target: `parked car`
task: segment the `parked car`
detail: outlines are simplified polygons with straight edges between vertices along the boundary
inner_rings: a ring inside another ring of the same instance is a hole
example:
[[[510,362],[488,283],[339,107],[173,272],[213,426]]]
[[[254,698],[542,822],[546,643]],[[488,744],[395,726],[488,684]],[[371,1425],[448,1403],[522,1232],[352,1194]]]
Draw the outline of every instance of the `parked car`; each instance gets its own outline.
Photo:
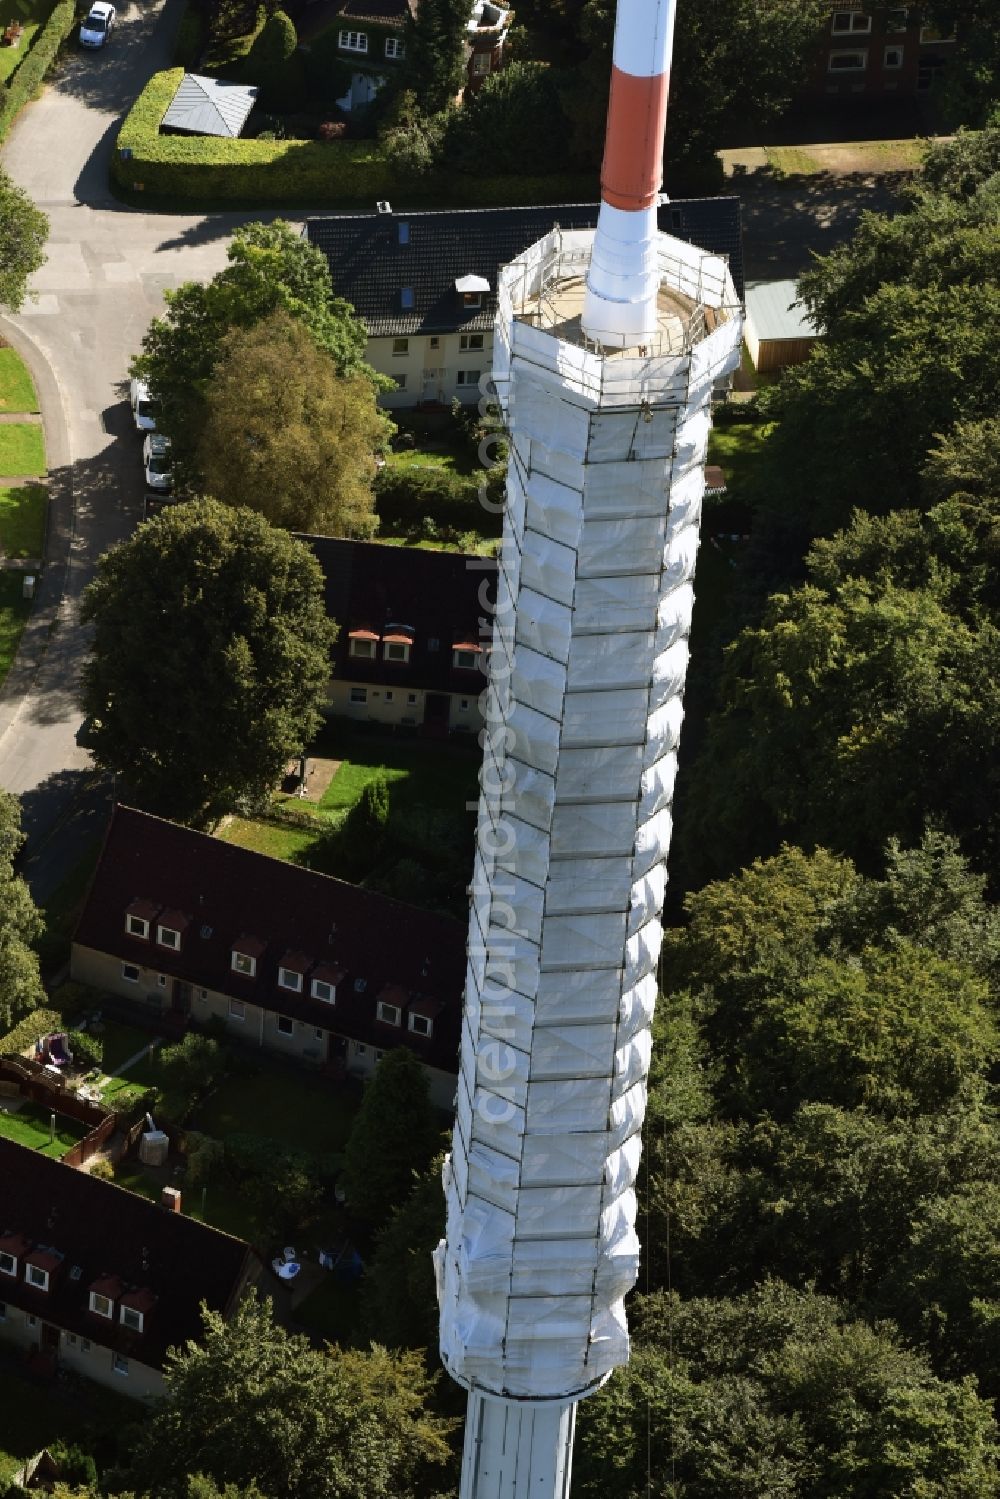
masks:
[[[143,444],[143,456],[146,485],[148,489],[156,491],[169,491],[172,486],[172,467],[170,453],[171,445],[169,439],[153,431],[146,435]]]
[[[106,0],[94,0],[89,12],[81,24],[79,38],[81,45],[91,48],[102,48],[115,23],[116,13],[115,7]]]
[[[136,429],[143,432],[155,432],[157,427],[157,406],[151,399],[147,383],[141,380],[133,378],[130,383],[130,402]]]

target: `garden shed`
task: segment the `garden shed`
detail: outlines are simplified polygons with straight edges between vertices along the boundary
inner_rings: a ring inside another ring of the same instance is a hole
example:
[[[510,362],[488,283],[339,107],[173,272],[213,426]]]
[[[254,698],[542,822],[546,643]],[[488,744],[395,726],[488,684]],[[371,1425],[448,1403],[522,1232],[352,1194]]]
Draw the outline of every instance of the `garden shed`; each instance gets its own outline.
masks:
[[[256,86],[232,83],[200,75],[185,73],[161,124],[161,130],[167,133],[180,133],[238,138],[260,91]]]
[[[819,333],[802,305],[797,303],[798,289],[795,280],[749,283],[746,290],[745,342],[755,369],[760,374],[774,372],[786,366],[803,362],[809,355]]]

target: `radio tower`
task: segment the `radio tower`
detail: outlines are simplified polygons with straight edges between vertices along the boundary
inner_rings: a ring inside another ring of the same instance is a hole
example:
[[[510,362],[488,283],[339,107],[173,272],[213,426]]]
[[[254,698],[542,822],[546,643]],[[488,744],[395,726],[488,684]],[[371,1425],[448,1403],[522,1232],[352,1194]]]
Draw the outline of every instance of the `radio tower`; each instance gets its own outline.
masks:
[[[461,1499],[568,1499],[576,1405],[629,1357],[623,1298],[636,1281],[639,1256],[633,1187],[639,1162],[678,741],[713,385],[737,365],[741,330],[739,302],[725,262],[656,231],[675,0],[619,0],[599,223],[594,233],[552,231],[501,273],[493,371],[510,440],[509,478],[490,665],[456,1123],[444,1174],[448,1229],[436,1253],[442,1360],[469,1393]]]

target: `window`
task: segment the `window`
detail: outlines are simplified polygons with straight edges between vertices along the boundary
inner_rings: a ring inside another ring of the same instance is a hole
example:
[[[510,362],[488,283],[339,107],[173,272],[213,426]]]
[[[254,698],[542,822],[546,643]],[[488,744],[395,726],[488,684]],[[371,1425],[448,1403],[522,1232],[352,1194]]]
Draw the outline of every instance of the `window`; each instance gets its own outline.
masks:
[[[12,1276],[16,1276],[17,1272],[17,1258],[6,1252],[0,1252],[0,1272]]]
[[[455,649],[453,652],[453,667],[457,669],[475,669],[477,665],[478,653],[469,650]]]
[[[384,691],[384,699],[387,703],[393,701],[393,691]]]
[[[208,993],[207,989],[202,988],[198,990],[197,998],[201,1002],[207,1002],[208,998]]]
[[[131,983],[138,983],[140,974],[138,966],[131,964],[123,963],[121,967],[121,974],[123,979]]]
[[[233,950],[232,954],[231,967],[234,972],[244,976],[255,976],[256,968],[256,960],[253,956],[241,952],[237,950]]]
[[[473,72],[475,76],[480,77],[490,74],[491,69],[491,54],[487,52],[476,52],[473,56]]]
[[[367,639],[351,638],[349,655],[354,658],[369,659],[374,658],[376,645],[374,640]]]
[[[91,1343],[89,1339],[85,1338],[81,1338],[79,1344],[80,1350],[83,1354],[89,1352],[91,1347]]]
[[[400,299],[402,310],[413,310],[415,303],[414,289],[410,286],[404,286],[400,292]]]
[[[887,33],[903,32],[907,29],[908,13],[905,8],[888,10],[886,17],[886,29]]]
[[[97,1315],[111,1319],[113,1311],[113,1305],[109,1298],[101,1294],[91,1291],[89,1299],[89,1309]]]
[[[904,48],[896,46],[885,47],[883,64],[885,69],[889,70],[898,69],[903,66]]]
[[[374,1058],[376,1063],[380,1062],[385,1054],[383,1050],[377,1048],[374,1052]]]
[[[294,1022],[289,1016],[277,1015],[277,1029],[280,1034],[291,1036],[293,1034],[294,1028]]]
[[[330,1005],[335,1003],[335,986],[328,982],[314,979],[311,985],[311,991],[312,997]]]
[[[368,38],[366,34],[353,31],[340,31],[338,35],[338,44],[342,49],[366,54],[368,50]]]
[[[158,925],[157,930],[157,943],[174,950],[179,949],[180,945],[181,935],[179,931],[162,925]]]
[[[26,1267],[26,1279],[27,1283],[35,1287],[43,1290],[47,1290],[49,1285],[49,1276],[48,1272],[34,1265],[28,1264]]]
[[[387,38],[385,42],[385,54],[386,58],[402,59],[405,55],[405,44],[401,39],[391,38]]]
[[[367,1046],[362,1043],[355,1043],[355,1049],[357,1056],[363,1056],[367,1054]]]
[[[30,1328],[36,1328],[38,1320],[36,1316],[30,1314],[25,1317],[26,1325]]]
[[[67,1343],[72,1346],[76,1346],[77,1342],[77,1336],[72,1333],[66,1333],[66,1339]]]
[[[129,1372],[129,1364],[128,1360],[118,1353],[113,1353],[112,1358],[113,1371],[124,1376],[128,1376]]]
[[[413,693],[409,693],[407,696],[407,703],[410,707],[416,705],[417,701],[417,694]]]
[[[463,334],[460,338],[460,347],[462,351],[466,351],[471,350],[475,351],[482,350],[484,346],[484,334]]]
[[[829,72],[864,71],[867,65],[867,51],[843,51],[829,54]]]
[[[401,663],[408,663],[410,653],[410,644],[399,641],[388,640],[384,643],[383,656],[386,661]]]
[[[0,1322],[6,1321],[7,1317],[7,1308],[5,1303],[0,1302]]]
[[[469,708],[469,699],[464,698],[460,700],[459,708],[461,712],[467,712]]]
[[[943,31],[939,28],[932,25],[923,25],[920,30],[920,43],[936,43],[953,42],[957,39],[954,29],[948,32]]]
[[[166,975],[161,974],[157,976],[157,983],[159,987],[166,988],[168,980]]]
[[[391,377],[394,381],[397,390],[406,390],[407,378],[405,374],[396,374]]]
[[[350,690],[349,701],[353,704],[367,704],[367,689],[363,688],[353,687]]]
[[[394,338],[392,352],[394,356],[408,355],[409,349],[409,338],[401,337],[399,338]]]
[[[122,1306],[120,1312],[120,1320],[122,1324],[133,1331],[142,1332],[143,1328],[143,1314],[139,1311],[130,1307]]]
[[[478,386],[481,374],[480,369],[470,369],[466,370],[459,370],[457,376],[457,386]]]
[[[408,222],[404,221],[399,221],[398,226],[398,243],[401,245],[406,245],[409,243],[410,231]]]
[[[300,992],[302,988],[302,974],[293,970],[279,966],[278,985],[294,992]]]
[[[399,1026],[401,1022],[401,1007],[385,1002],[379,1001],[377,1005],[377,1019],[384,1023]]]
[[[430,1019],[423,1015],[411,1013],[408,1018],[409,1030],[418,1035],[429,1037],[432,1033],[432,1023]]]
[[[867,33],[871,32],[872,17],[856,11],[835,11],[832,18],[832,30],[834,34]]]
[[[314,1039],[321,1042],[324,1038],[325,1032],[320,1028],[314,1028]]]
[[[126,917],[126,930],[129,935],[135,936],[141,938],[148,939],[149,933],[149,922],[146,920],[137,916],[131,915]]]
[[[228,1012],[230,1017],[241,1022],[245,1020],[245,1006],[243,1002],[230,998],[228,1005]]]
[[[429,340],[429,345],[430,349],[435,351],[440,348],[440,338],[437,336],[431,336]]]
[[[482,292],[468,292],[462,293],[462,305],[466,308],[480,308],[482,305]]]

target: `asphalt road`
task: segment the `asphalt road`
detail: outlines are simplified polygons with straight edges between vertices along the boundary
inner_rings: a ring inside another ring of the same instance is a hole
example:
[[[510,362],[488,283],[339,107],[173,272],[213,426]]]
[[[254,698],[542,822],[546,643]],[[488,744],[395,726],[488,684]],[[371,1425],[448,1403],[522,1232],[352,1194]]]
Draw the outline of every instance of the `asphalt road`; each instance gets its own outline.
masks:
[[[53,498],[47,565],[17,663],[0,693],[0,786],[21,795],[28,841],[25,868],[37,900],[43,899],[75,865],[103,823],[111,788],[94,774],[88,754],[75,740],[82,720],[75,694],[89,640],[79,621],[79,598],[101,553],[131,532],[141,513],[143,487],[138,436],[132,427],[127,400],[126,367],[152,317],[162,309],[164,290],[191,279],[207,279],[224,264],[229,237],[239,222],[273,215],[242,213],[159,215],[121,206],[108,190],[108,165],[121,118],[151,74],[169,63],[181,0],[146,6],[122,5],[116,31],[102,52],[72,52],[37,100],[25,109],[2,150],[2,165],[50,217],[47,263],[31,280],[32,299],[17,317],[0,319],[0,331],[21,351],[35,376],[43,408]],[[884,184],[809,178],[792,188],[757,176],[732,180],[745,202],[747,279],[795,274],[818,252],[847,237],[862,207],[885,208],[893,201]]]

